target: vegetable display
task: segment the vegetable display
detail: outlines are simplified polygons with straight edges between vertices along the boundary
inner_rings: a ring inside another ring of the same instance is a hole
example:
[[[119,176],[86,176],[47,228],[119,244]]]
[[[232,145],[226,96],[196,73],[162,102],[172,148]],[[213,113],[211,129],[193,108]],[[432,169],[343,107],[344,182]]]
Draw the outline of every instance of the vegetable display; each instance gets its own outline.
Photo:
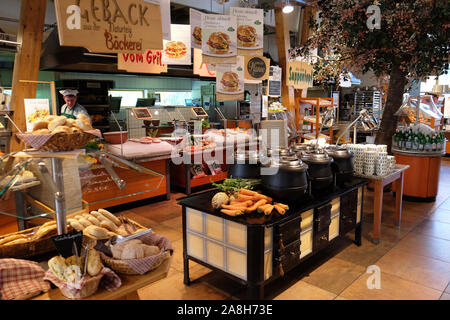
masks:
[[[211,180],[212,185],[222,191],[228,194],[232,194],[241,190],[242,188],[247,189],[252,189],[257,185],[261,183],[261,179],[250,179],[236,178],[232,178],[232,176],[230,176],[230,178],[225,179],[222,184],[218,184],[214,182]]]

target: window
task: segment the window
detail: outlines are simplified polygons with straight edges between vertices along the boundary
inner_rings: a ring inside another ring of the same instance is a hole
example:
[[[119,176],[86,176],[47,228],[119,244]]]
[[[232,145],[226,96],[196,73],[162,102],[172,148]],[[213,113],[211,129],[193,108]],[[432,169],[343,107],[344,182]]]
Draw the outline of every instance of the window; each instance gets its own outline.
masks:
[[[167,106],[185,106],[185,103],[186,99],[192,99],[192,91],[168,91],[164,92],[155,92],[155,94],[159,94],[160,96],[160,102],[156,102],[156,105]]]
[[[122,97],[121,103],[121,107],[135,107],[138,98],[144,98],[144,90],[109,90],[109,94],[113,97]]]

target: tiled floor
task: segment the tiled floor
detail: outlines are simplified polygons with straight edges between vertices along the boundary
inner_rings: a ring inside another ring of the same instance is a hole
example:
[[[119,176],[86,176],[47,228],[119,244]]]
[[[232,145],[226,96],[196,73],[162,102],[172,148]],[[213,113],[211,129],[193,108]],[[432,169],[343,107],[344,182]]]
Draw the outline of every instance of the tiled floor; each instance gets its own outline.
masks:
[[[394,223],[395,197],[385,192],[380,245],[375,245],[370,241],[373,219],[373,192],[367,190],[365,197],[363,236],[362,246],[358,247],[352,243],[352,233],[337,241],[331,246],[312,258],[294,273],[287,273],[289,285],[282,281],[275,281],[266,288],[266,299],[299,300],[304,299],[319,300],[342,299],[413,299],[450,300],[450,160],[442,161],[439,193],[436,201],[431,203],[403,202],[402,224],[397,228]],[[183,284],[182,232],[181,209],[174,200],[184,194],[173,192],[170,200],[124,211],[129,217],[153,229],[156,233],[169,237],[174,248],[174,254],[169,274],[166,278],[140,290],[140,298],[156,300],[165,299],[245,299],[245,288],[198,264],[190,262],[190,276],[194,281],[189,287]],[[373,265],[379,268],[380,274],[379,288],[374,278]]]

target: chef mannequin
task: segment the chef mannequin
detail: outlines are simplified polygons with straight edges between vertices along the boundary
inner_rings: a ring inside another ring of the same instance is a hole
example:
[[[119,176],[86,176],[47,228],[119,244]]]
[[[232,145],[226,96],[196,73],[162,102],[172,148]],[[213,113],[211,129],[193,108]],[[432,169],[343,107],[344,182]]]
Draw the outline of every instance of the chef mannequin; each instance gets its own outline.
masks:
[[[66,102],[61,108],[61,115],[66,117],[69,118],[74,119],[76,118],[78,114],[82,113],[89,117],[89,115],[86,109],[78,103],[77,102],[77,98],[78,90],[68,89],[64,89],[66,90],[61,90],[59,91],[63,96],[65,102]]]

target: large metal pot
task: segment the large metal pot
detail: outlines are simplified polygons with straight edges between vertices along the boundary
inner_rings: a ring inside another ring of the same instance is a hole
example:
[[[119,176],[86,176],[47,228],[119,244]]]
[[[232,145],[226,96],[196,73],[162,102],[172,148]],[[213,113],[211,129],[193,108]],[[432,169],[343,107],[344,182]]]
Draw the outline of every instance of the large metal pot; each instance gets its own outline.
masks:
[[[329,156],[326,152],[322,151],[317,151],[309,153],[305,153],[301,156],[301,160],[308,165],[308,175],[310,187],[310,194],[317,194],[331,189],[334,183],[334,177],[331,165],[333,158]]]
[[[285,201],[283,200],[294,201],[299,199],[307,194],[308,183],[307,176],[307,170],[308,166],[295,156],[283,156],[279,158],[272,158],[269,164],[264,165],[265,169],[273,170],[273,174],[265,174],[261,175],[263,186],[267,193],[277,201]]]
[[[238,153],[235,153],[234,157],[233,162],[229,167],[228,172],[228,177],[232,176],[233,178],[260,179],[260,168],[261,162],[258,153],[254,151],[245,150]]]
[[[303,153],[309,153],[314,151],[315,149],[315,144],[303,143],[292,144],[291,150],[299,156]]]
[[[347,148],[339,146],[328,146],[327,149],[327,153],[332,157],[334,161],[331,165],[336,177],[336,185],[342,186],[347,180],[351,178],[354,172],[354,168],[353,159],[354,155]]]

